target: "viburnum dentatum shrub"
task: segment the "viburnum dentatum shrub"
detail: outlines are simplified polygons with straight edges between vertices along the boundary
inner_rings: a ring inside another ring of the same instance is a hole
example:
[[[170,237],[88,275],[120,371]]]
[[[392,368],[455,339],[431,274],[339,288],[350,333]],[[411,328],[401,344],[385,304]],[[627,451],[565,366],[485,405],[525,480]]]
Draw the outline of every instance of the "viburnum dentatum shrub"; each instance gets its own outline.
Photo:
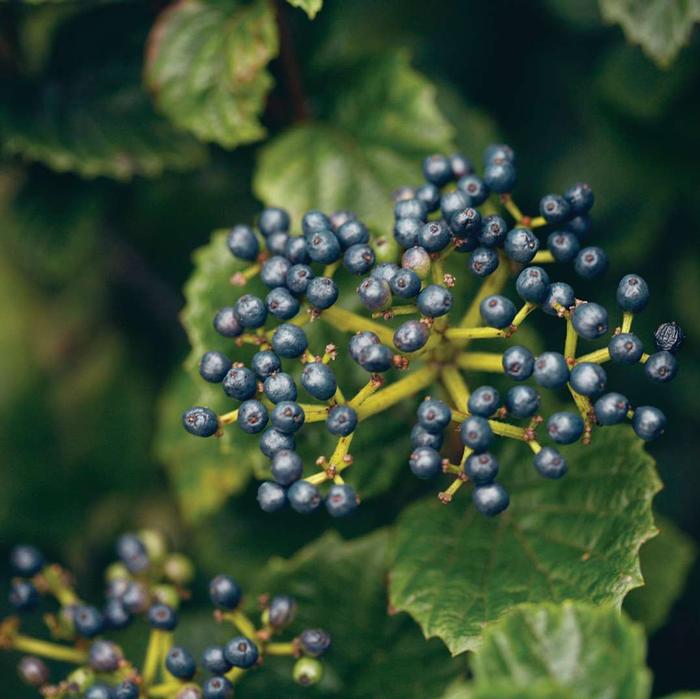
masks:
[[[417,415],[405,448],[409,469],[421,480],[448,476],[452,480],[438,495],[447,504],[467,482],[471,484],[474,507],[484,515],[495,516],[509,507],[510,495],[498,481],[497,442],[511,439],[532,452],[532,467],[544,478],[559,479],[567,473],[566,452],[558,446],[594,441],[600,430],[629,420],[639,439],[657,439],[667,426],[664,414],[652,405],[635,405],[613,389],[603,365],[641,365],[648,380],[664,383],[675,378],[683,332],[675,322],[661,324],[653,338],[640,339],[632,332],[633,318],[647,306],[650,290],[641,276],[627,273],[618,283],[615,308],[610,310],[556,278],[557,263],[571,266],[584,281],[597,280],[607,271],[608,257],[601,247],[588,244],[594,195],[589,186],[578,182],[559,194],[543,195],[537,216],[524,215],[510,195],[517,181],[516,155],[508,145],[492,145],[485,151],[481,175],[464,155],[432,156],[423,161],[424,184],[402,188],[395,194],[393,239],[371,230],[350,211],[305,213],[298,229],[284,208],[265,208],[254,227],[237,224],[227,235],[228,252],[247,265],[231,277],[231,301],[211,319],[216,332],[231,341],[229,352],[207,351],[198,369],[203,380],[219,385],[236,407],[219,415],[204,405],[191,408],[183,414],[184,429],[199,437],[215,437],[230,428],[250,434],[269,461],[268,477],[257,490],[260,508],[270,513],[287,506],[308,515],[324,503],[331,516],[344,516],[356,509],[361,495],[346,478],[354,461],[374,459],[372,453],[353,454],[353,440],[367,419],[392,421],[392,409],[411,401]],[[518,332],[533,313],[543,313],[562,325],[562,345],[545,351],[533,352]],[[296,449],[314,425],[320,422],[335,440],[333,449],[306,463]],[[545,414],[541,406],[543,390],[569,394],[570,407]],[[471,377],[485,372],[501,377],[501,390],[490,384],[474,385]],[[321,323],[335,333],[308,338],[307,328]],[[255,348],[248,364],[240,360],[243,346]],[[336,363],[339,357],[349,357],[360,371]],[[476,290],[466,288],[469,276],[483,280]],[[599,348],[579,346],[593,341]],[[487,351],[479,344],[491,340]]]

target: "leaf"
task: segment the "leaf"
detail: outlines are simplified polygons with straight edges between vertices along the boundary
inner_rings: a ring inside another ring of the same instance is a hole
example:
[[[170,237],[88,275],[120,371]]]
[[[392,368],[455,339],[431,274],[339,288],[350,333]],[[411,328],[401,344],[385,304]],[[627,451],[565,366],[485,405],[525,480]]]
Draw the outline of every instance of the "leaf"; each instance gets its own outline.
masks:
[[[526,687],[520,686],[514,682],[495,680],[494,682],[484,686],[475,686],[471,684],[459,683],[452,685],[440,699],[576,699],[576,695],[548,681],[538,682]]]
[[[641,627],[631,622],[612,608],[595,606],[584,603],[567,601],[562,604],[521,605],[485,630],[482,646],[471,662],[476,685],[488,687],[494,678],[509,679],[524,689],[538,681],[547,681],[572,693],[574,697],[604,699],[646,699],[650,693],[651,676],[645,665],[646,644]]]
[[[287,593],[296,597],[299,604],[299,617],[293,629],[323,626],[332,634],[333,648],[325,660],[326,669],[326,687],[345,699],[359,699],[370,696],[380,696],[384,699],[419,699],[440,694],[445,686],[466,670],[464,662],[452,660],[439,643],[426,643],[405,617],[388,617],[385,580],[389,538],[387,530],[380,530],[361,538],[344,542],[335,532],[330,531],[286,561],[275,557],[262,572],[256,590],[273,593]],[[303,697],[306,690],[294,687],[282,674],[277,680],[266,674],[254,687],[255,679],[245,686],[254,696],[256,686],[261,687],[261,696]]]
[[[641,46],[645,53],[660,65],[667,66],[674,60],[681,48],[689,42],[695,23],[700,21],[700,0],[600,0],[600,8],[604,20],[610,23],[617,23],[621,25],[628,40]]]
[[[420,502],[405,511],[398,524],[396,557],[390,575],[390,598],[396,609],[409,612],[421,626],[426,637],[439,636],[454,654],[478,648],[485,628],[518,602],[556,601],[569,598],[619,606],[627,591],[642,584],[638,554],[641,544],[655,534],[650,501],[661,486],[652,460],[629,428],[615,428],[597,432],[591,445],[566,448],[569,474],[559,481],[544,480],[536,473],[524,445],[516,445],[501,458],[503,483],[512,495],[510,510],[493,520],[477,514],[466,495],[445,506],[434,499]]]
[[[146,80],[159,107],[174,124],[193,133],[200,140],[217,143],[229,149],[241,144],[258,140],[266,134],[259,118],[264,110],[266,95],[274,82],[265,67],[278,51],[278,40],[273,10],[269,0],[257,0],[246,4],[239,2],[224,3],[205,0],[180,0],[161,13],[150,34],[146,57]]]
[[[338,84],[337,95],[323,121],[293,127],[272,140],[261,149],[253,185],[256,195],[267,204],[283,204],[297,221],[309,208],[330,210],[350,208],[367,222],[387,232],[392,219],[391,192],[401,185],[418,183],[421,179],[420,168],[421,159],[430,153],[450,150],[453,130],[437,108],[435,88],[420,74],[411,68],[406,52],[393,52],[353,66],[342,74],[328,77]]]
[[[323,5],[323,0],[288,0],[290,5],[303,9],[307,14],[310,19],[314,19],[316,15],[321,9]]]
[[[647,632],[651,633],[663,625],[673,604],[682,592],[689,572],[697,553],[694,542],[668,519],[656,515],[656,523],[660,533],[641,547],[641,567],[644,578],[644,586],[631,591],[624,601],[624,608],[632,617],[645,625]]]

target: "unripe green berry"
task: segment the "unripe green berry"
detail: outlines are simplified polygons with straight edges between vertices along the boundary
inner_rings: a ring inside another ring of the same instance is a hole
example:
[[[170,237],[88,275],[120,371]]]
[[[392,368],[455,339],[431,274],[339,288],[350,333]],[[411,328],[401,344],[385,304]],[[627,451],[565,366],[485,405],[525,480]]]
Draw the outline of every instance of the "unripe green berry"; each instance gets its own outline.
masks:
[[[293,670],[293,677],[296,682],[303,686],[310,686],[318,683],[321,679],[323,675],[323,666],[321,662],[314,658],[302,657],[295,664]]]
[[[194,576],[194,568],[190,559],[182,554],[174,553],[167,556],[163,565],[164,574],[173,582],[182,586],[189,584],[192,580]]]
[[[138,536],[146,550],[151,563],[157,563],[161,562],[167,553],[167,544],[163,535],[159,531],[148,529],[139,532]]]

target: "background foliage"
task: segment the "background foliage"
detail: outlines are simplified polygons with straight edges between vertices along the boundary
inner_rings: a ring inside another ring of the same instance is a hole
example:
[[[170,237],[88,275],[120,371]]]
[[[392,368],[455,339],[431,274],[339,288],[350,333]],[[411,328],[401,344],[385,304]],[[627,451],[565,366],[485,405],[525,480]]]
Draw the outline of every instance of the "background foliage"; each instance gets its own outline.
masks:
[[[700,16],[698,0],[540,0],[536,2],[445,2],[437,8],[416,0],[303,0],[274,4],[261,0],[182,0],[178,2],[33,1],[0,3],[0,442],[0,554],[15,540],[31,540],[75,568],[89,597],[101,587],[94,570],[108,558],[115,533],[147,524],[162,528],[201,565],[201,579],[225,569],[259,589],[297,593],[312,618],[333,619],[337,650],[321,694],[435,697],[558,697],[582,689],[552,673],[503,672],[496,649],[503,624],[516,633],[530,613],[549,629],[568,621],[583,630],[612,629],[626,658],[615,677],[592,668],[610,688],[622,681],[627,697],[648,696],[640,628],[579,607],[520,611],[489,629],[473,685],[466,686],[464,654],[452,661],[441,640],[423,641],[419,628],[405,613],[388,618],[385,575],[394,554],[415,532],[448,529],[460,510],[436,507],[404,473],[406,414],[396,413],[391,441],[369,429],[361,448],[372,451],[382,469],[353,469],[367,498],[357,518],[335,528],[327,519],[271,518],[258,514],[249,477],[261,461],[252,442],[205,446],[180,430],[178,414],[206,388],[192,381],[193,358],[217,344],[208,326],[212,308],[224,303],[234,260],[220,257],[221,233],[206,247],[212,231],[252,218],[262,202],[275,202],[298,215],[308,207],[353,208],[378,230],[389,234],[387,196],[394,188],[415,178],[424,154],[457,148],[475,157],[492,138],[513,144],[528,176],[517,189],[518,202],[531,211],[541,195],[585,177],[596,191],[595,236],[609,249],[614,267],[601,294],[610,300],[619,274],[635,270],[650,281],[653,299],[638,328],[647,338],[657,319],[677,319],[688,333],[679,382],[663,393],[628,376],[621,390],[659,405],[671,418],[668,434],[651,448],[666,488],[654,499],[660,536],[641,547],[642,569],[648,585],[625,598],[625,609],[647,629],[655,696],[698,686],[692,651],[700,645],[700,577],[691,540],[700,537],[698,453],[700,277],[698,188],[700,41],[692,28]],[[401,578],[425,561],[420,540],[392,573],[392,605],[409,610],[429,634],[438,632],[454,652],[471,646],[464,637],[468,611],[455,628],[422,619],[421,604],[402,591]],[[657,487],[650,460],[634,448],[616,487],[650,499]],[[648,513],[639,512],[617,524],[601,516],[601,531],[629,530],[628,552],[652,533]],[[251,697],[292,691],[283,679],[260,674],[241,691]],[[550,497],[574,500],[583,493],[564,483],[531,490],[534,508]],[[528,519],[523,537],[566,527],[552,514]],[[458,558],[473,555],[467,539],[442,544]],[[611,569],[639,578],[634,556]],[[474,583],[456,570],[453,582],[458,597]],[[194,603],[187,627],[195,644],[200,611]],[[495,668],[505,684],[496,688],[481,680]],[[595,599],[622,600],[624,585]],[[579,597],[573,584],[560,597]]]

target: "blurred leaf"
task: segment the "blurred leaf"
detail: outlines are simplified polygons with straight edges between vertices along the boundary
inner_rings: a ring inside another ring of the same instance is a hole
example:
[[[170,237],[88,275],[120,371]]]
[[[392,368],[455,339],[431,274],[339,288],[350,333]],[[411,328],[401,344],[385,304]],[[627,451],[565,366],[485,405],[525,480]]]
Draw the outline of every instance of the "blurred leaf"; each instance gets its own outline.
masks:
[[[680,693],[675,693],[671,695],[664,697],[664,699],[700,699],[700,692],[678,692]]]
[[[569,0],[545,0],[545,4],[549,11],[568,24],[571,28],[576,30],[583,29],[597,29],[600,24],[600,13],[597,0],[578,0],[574,3]]]
[[[641,627],[630,622],[615,609],[567,601],[562,604],[519,605],[485,631],[481,648],[471,661],[476,685],[487,687],[497,678],[503,680],[509,679],[526,689],[538,681],[549,681],[555,686],[571,691],[572,698],[646,699],[650,692],[651,676],[645,665],[646,644]]]
[[[297,221],[307,209],[318,208],[327,211],[346,208],[355,211],[363,220],[387,233],[391,220],[391,192],[401,185],[418,183],[421,179],[420,166],[422,158],[432,153],[451,149],[453,130],[437,108],[435,88],[420,74],[411,68],[406,52],[393,52],[355,66],[345,74],[332,78],[340,86],[325,121],[292,127],[262,147],[253,185],[257,196],[266,203],[285,206]]]
[[[645,452],[640,441],[626,427],[598,432],[589,446],[576,445],[565,450],[570,474],[558,481],[543,480],[532,467],[531,455],[523,448],[502,458],[503,483],[512,494],[511,509],[494,520],[479,515],[469,501],[458,498],[446,507],[433,498],[406,509],[398,525],[396,558],[391,571],[390,586],[392,604],[399,610],[408,611],[422,627],[426,637],[439,636],[454,654],[478,648],[484,630],[514,604],[544,600],[578,599],[619,606],[628,590],[642,584],[638,556],[640,545],[655,534],[650,503],[660,486],[653,459]]]
[[[310,19],[314,19],[316,15],[321,9],[323,5],[323,0],[287,0],[291,5],[302,9],[306,12]]]
[[[635,619],[643,623],[650,634],[663,625],[675,600],[679,597],[684,587],[688,573],[697,553],[696,548],[692,540],[669,520],[657,515],[655,519],[660,534],[644,544],[640,552],[642,574],[644,578],[644,586],[632,590],[624,600],[624,609]]]
[[[630,42],[641,45],[642,49],[659,65],[666,66],[672,62],[682,47],[688,43],[696,22],[700,21],[700,0],[600,0],[601,12],[605,21],[620,24]]]
[[[462,683],[453,684],[440,699],[577,699],[578,695],[552,682],[546,681],[538,681],[526,687],[521,686],[514,682],[497,679],[485,686]]]
[[[278,44],[274,13],[269,0],[255,0],[249,4],[212,2],[208,0],[181,0],[163,10],[151,32],[146,53],[146,80],[158,105],[174,124],[191,132],[201,140],[215,142],[227,148],[261,139],[266,133],[259,120],[264,109],[266,96],[272,85],[272,79],[266,69],[267,64],[277,54]]]

